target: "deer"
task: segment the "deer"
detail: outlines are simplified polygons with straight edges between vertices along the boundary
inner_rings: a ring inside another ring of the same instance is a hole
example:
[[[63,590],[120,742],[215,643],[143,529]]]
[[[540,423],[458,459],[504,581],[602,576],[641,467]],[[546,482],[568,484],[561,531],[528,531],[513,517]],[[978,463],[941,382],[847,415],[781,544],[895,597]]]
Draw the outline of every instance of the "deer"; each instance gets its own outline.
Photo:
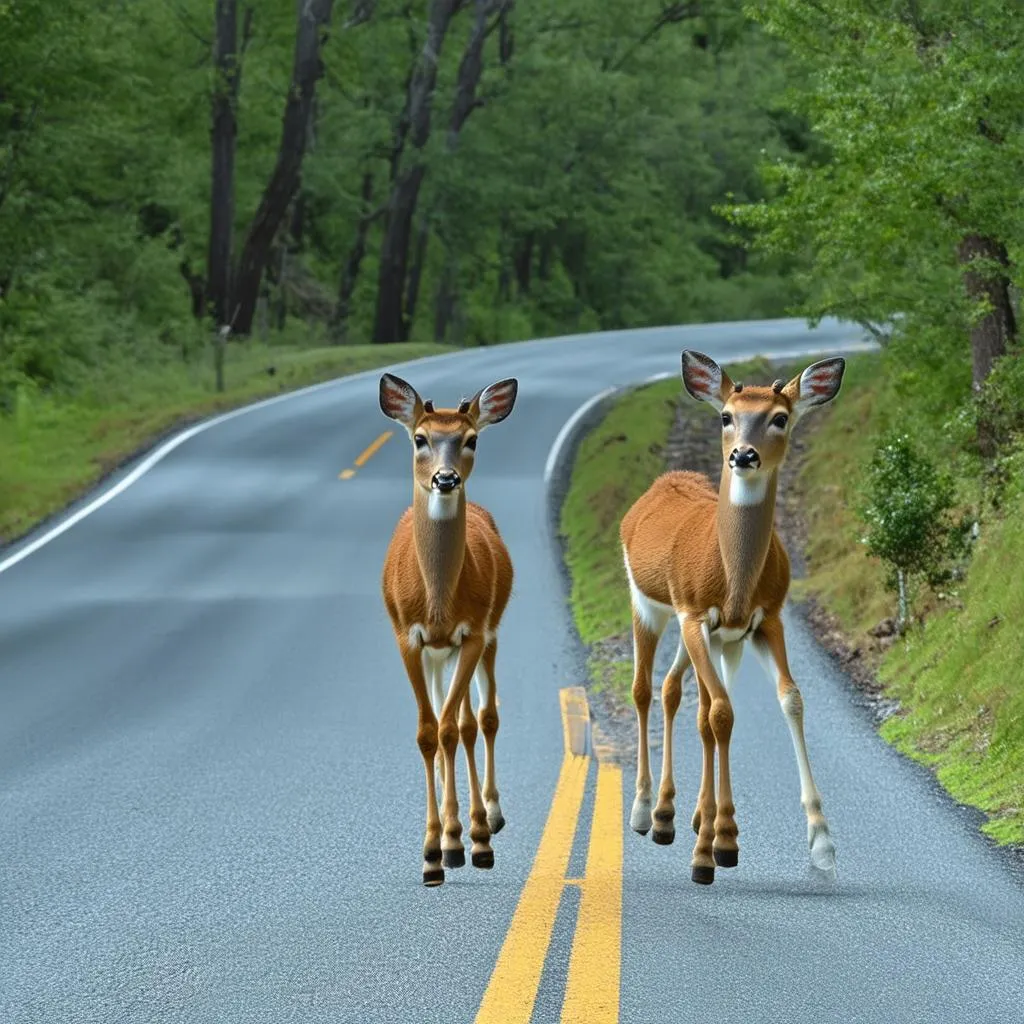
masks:
[[[382,575],[383,600],[418,708],[417,742],[426,770],[427,811],[423,856],[423,885],[442,885],[446,870],[466,865],[455,783],[455,754],[460,737],[463,744],[470,791],[471,864],[478,869],[491,869],[495,861],[490,839],[505,826],[495,776],[495,739],[499,726],[495,672],[498,628],[512,591],[512,560],[489,511],[467,500],[465,486],[474,466],[478,436],[487,428],[504,420],[512,411],[519,387],[514,377],[496,382],[454,408],[435,408],[431,401],[423,401],[411,384],[387,372],[380,378],[379,405],[385,415],[405,427],[413,447],[413,503],[399,519],[386,553]],[[479,728],[485,739],[485,766],[482,792],[474,752]],[[469,688],[475,675],[478,694],[478,715],[473,716]],[[434,779],[435,770],[443,793],[443,834]],[[452,661],[456,662],[446,694],[444,690],[444,670]]]
[[[691,860],[691,881],[706,885],[714,882],[715,867],[732,868],[739,863],[739,845],[729,766],[730,741],[734,718],[729,692],[748,641],[775,687],[778,701],[788,725],[796,757],[812,869],[835,878],[836,852],[811,768],[803,730],[804,702],[788,665],[781,611],[790,585],[790,560],[773,523],[778,477],[795,426],[808,412],[835,399],[841,385],[846,361],[837,357],[817,361],[788,382],[776,379],[770,387],[738,384],[708,355],[688,349],[681,354],[683,387],[692,398],[710,404],[721,416],[722,475],[718,491],[703,474],[675,470],[659,476],[621,519],[620,536],[631,601],[634,654],[633,694],[638,728],[636,791],[630,817],[631,828],[663,846],[675,841],[672,728],[681,700],[683,675],[692,665],[698,688],[697,727],[703,750],[702,774],[692,827],[697,836]],[[664,718],[662,770],[657,802],[653,809],[648,733],[653,663],[658,642],[673,615],[680,624],[680,643],[661,689]],[[715,753],[718,757],[718,785],[715,789]]]

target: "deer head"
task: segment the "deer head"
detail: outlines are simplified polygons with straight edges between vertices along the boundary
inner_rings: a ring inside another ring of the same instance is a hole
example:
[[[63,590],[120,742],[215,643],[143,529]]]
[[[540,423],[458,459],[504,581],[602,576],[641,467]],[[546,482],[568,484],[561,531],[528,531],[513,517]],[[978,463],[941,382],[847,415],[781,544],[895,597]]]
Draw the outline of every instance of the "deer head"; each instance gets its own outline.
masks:
[[[845,367],[844,359],[836,357],[814,363],[787,383],[777,379],[771,387],[749,386],[733,382],[725,371],[712,359],[703,353],[687,350],[682,353],[682,377],[685,388],[692,397],[710,403],[721,415],[723,461],[735,475],[742,477],[771,473],[777,469],[785,457],[793,426],[807,412],[832,400],[839,392]]]
[[[380,381],[380,406],[384,414],[406,428],[414,448],[413,470],[416,486],[426,492],[441,496],[454,495],[462,488],[473,469],[478,436],[484,429],[505,419],[511,413],[517,394],[517,381],[511,378],[494,383],[478,392],[473,398],[461,402],[457,408],[435,409],[432,402],[422,400],[412,385],[394,375],[385,372]]]

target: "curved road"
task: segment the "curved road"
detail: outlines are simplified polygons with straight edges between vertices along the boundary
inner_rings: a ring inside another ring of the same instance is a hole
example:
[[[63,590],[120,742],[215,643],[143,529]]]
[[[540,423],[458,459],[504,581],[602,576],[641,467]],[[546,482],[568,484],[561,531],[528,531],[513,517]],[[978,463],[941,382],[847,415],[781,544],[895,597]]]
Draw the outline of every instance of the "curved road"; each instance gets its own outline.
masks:
[[[423,795],[414,706],[379,596],[379,571],[392,527],[411,496],[409,442],[397,433],[357,468],[353,463],[390,425],[377,410],[377,372],[330,383],[229,418],[187,439],[106,503],[18,561],[0,559],[0,1020],[12,1024],[115,1022],[343,1022],[600,1021],[1019,1022],[1024,1020],[1024,887],[928,776],[882,745],[829,662],[792,621],[791,661],[808,703],[808,744],[838,846],[840,878],[833,888],[809,879],[795,763],[771,687],[746,659],[735,689],[734,779],[743,861],[708,889],[689,882],[690,836],[665,849],[626,830],[633,766],[618,771],[564,756],[559,691],[580,682],[582,669],[551,540],[546,474],[567,453],[565,423],[598,392],[659,373],[677,374],[680,349],[695,346],[724,361],[743,355],[833,351],[861,341],[857,329],[829,322],[811,333],[797,320],[625,332],[485,348],[391,368],[444,405],[506,375],[521,380],[516,411],[482,439],[469,495],[494,511],[518,571],[499,651],[498,781],[508,826],[496,839],[494,871],[454,870],[438,890],[420,886]],[[548,885],[533,860],[565,831],[566,785],[584,788],[565,878],[605,879],[609,899],[587,882]],[[679,814],[687,818],[698,782],[698,746],[689,713],[680,725]],[[579,943],[575,1001],[564,998],[574,942]],[[576,1012],[598,990],[616,993],[608,1005]],[[499,973],[503,1003],[479,1009]],[[534,940],[553,921],[550,948]],[[566,783],[569,761],[586,773]]]

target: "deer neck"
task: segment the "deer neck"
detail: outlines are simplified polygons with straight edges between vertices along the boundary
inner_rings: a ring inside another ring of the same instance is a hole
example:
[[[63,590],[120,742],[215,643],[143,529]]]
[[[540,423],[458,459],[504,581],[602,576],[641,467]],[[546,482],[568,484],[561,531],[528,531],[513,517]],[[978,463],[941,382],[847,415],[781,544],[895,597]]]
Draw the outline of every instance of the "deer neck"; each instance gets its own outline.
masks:
[[[722,471],[717,518],[719,547],[726,578],[726,596],[722,613],[722,623],[726,625],[746,625],[753,610],[753,600],[766,560],[773,532],[777,482],[777,473],[744,479],[734,475],[727,463]]]
[[[426,593],[428,622],[442,623],[448,616],[465,557],[466,539],[466,502],[464,490],[460,488],[453,494],[445,496],[435,491],[428,492],[417,486],[414,494],[413,515],[415,550]]]

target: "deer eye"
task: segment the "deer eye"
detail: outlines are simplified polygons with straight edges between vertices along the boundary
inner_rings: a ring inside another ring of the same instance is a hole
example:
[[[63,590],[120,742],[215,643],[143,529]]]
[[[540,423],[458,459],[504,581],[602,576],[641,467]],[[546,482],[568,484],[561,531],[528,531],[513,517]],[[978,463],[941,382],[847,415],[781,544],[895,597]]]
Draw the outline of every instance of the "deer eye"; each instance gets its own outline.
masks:
[[[465,447],[470,450],[475,451],[477,447],[477,435],[473,435],[465,440]]]
[[[727,412],[722,412],[721,417],[723,427],[727,427],[732,425],[733,420],[731,414]]]
[[[771,426],[781,429],[785,429],[788,422],[788,415],[779,413],[771,421]]]
[[[414,437],[414,443],[417,450],[421,450],[428,446],[428,440],[425,435],[418,433]]]

